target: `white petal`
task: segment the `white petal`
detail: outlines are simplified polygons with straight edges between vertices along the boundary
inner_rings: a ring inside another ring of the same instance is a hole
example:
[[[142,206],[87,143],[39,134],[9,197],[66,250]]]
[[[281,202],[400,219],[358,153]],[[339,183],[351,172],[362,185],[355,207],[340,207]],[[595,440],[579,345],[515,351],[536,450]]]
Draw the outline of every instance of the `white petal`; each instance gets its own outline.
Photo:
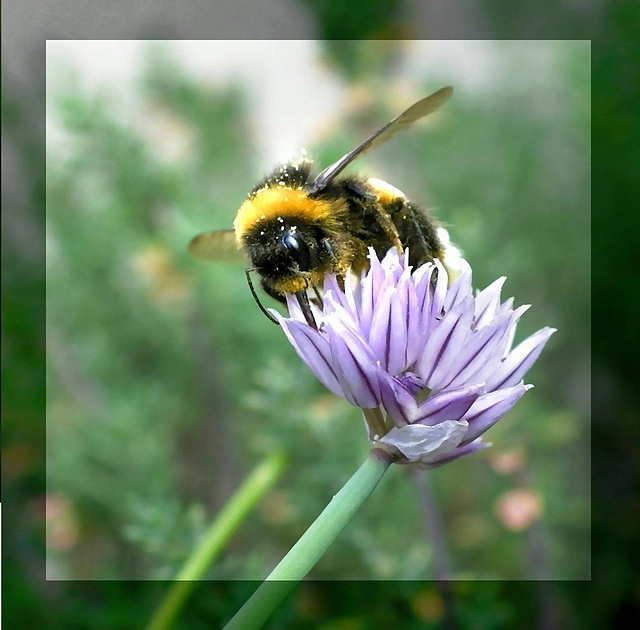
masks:
[[[394,428],[382,438],[379,441],[395,447],[410,461],[417,461],[425,455],[442,455],[451,451],[460,443],[466,433],[468,426],[467,421],[456,421],[448,420],[434,426],[410,425]]]

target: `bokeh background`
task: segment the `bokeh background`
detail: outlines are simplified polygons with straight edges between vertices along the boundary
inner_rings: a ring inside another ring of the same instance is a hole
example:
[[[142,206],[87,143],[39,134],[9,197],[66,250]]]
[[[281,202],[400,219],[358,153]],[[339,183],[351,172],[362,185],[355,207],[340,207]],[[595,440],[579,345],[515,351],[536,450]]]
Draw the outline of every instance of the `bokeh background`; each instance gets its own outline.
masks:
[[[331,43],[319,45],[323,92],[331,90],[331,105],[291,133],[291,106],[307,111],[323,94],[282,107],[284,141],[273,156],[263,95],[244,78],[221,80],[215,67],[203,74],[176,48],[152,49],[112,81],[82,72],[92,62],[73,53],[52,84],[48,106],[47,218],[32,209],[44,195],[43,181],[14,179],[10,199],[18,217],[7,221],[11,242],[3,258],[3,355],[12,361],[3,375],[3,468],[5,499],[20,509],[5,512],[5,609],[25,627],[129,627],[141,625],[164,590],[163,581],[124,583],[125,578],[170,576],[214,513],[264,452],[283,447],[291,458],[286,476],[246,523],[210,576],[224,581],[203,584],[185,612],[184,627],[210,627],[229,617],[256,585],[235,578],[256,576],[281,555],[363,458],[363,429],[354,409],[328,397],[298,366],[275,328],[259,316],[238,269],[204,266],[187,260],[183,248],[194,231],[228,225],[248,187],[287,150],[306,146],[320,162],[330,161],[417,96],[452,82],[457,95],[441,115],[364,160],[358,169],[390,180],[413,198],[433,205],[473,264],[478,287],[507,274],[506,294],[534,304],[520,328],[521,337],[545,324],[560,328],[529,378],[537,386],[492,433],[493,450],[429,475],[432,503],[441,513],[454,582],[455,615],[461,627],[555,627],[595,627],[629,618],[636,581],[620,551],[633,529],[634,504],[624,494],[636,468],[627,464],[630,442],[596,424],[598,443],[618,451],[618,461],[595,460],[598,501],[594,522],[601,579],[596,591],[584,582],[519,582],[536,577],[578,579],[589,576],[588,371],[589,46],[553,42],[538,61],[506,44],[494,44],[495,58],[483,81],[473,81],[482,62],[427,68],[398,78],[412,47],[366,45]],[[315,577],[408,580],[356,583],[310,582],[273,621],[275,627],[388,627],[392,621],[437,628],[444,618],[442,595],[432,584],[433,559],[410,480],[399,469],[389,475],[342,538],[317,568]],[[599,54],[600,91],[594,101],[594,122],[611,187],[593,187],[597,200],[611,204],[613,182],[633,178],[633,164],[615,168],[613,143],[633,138],[632,119],[615,115],[613,87],[634,83],[613,57]],[[40,151],[29,123],[29,101],[10,91],[3,94],[3,118],[20,167],[39,164]],[[33,245],[47,232],[47,338],[48,424],[46,485],[38,434],[44,407],[37,367],[45,347],[37,310],[44,287]],[[607,358],[633,358],[619,346],[601,344],[597,372],[599,409],[631,411],[630,390],[607,366]],[[598,309],[616,322],[624,314],[599,301]],[[623,244],[633,233],[600,230]],[[629,12],[615,12],[622,34]],[[41,583],[44,555],[52,582]],[[615,260],[622,254],[617,246],[603,249]],[[623,279],[631,268],[620,265],[615,280]],[[528,518],[515,530],[513,514]]]
[[[215,579],[258,579],[265,576],[366,456],[367,444],[359,412],[330,394],[303,368],[278,327],[271,325],[253,304],[241,267],[197,263],[185,256],[186,243],[201,230],[229,227],[247,191],[263,173],[305,146],[320,165],[328,165],[409,104],[445,84],[456,85],[457,94],[445,111],[356,165],[363,172],[390,180],[411,198],[431,205],[473,265],[478,288],[507,274],[506,296],[534,306],[522,323],[520,338],[547,324],[560,330],[527,380],[537,386],[490,435],[495,447],[487,453],[429,474],[430,501],[426,510],[440,512],[452,579],[589,579],[590,571],[589,433],[590,49],[588,42],[366,42],[324,46],[318,42],[133,42],[49,42],[47,88],[47,437],[48,577],[63,579],[170,578],[251,466],[276,449],[289,456],[288,473],[246,522],[208,576]],[[434,575],[433,551],[410,478],[395,469],[310,577],[326,579],[417,579]]]

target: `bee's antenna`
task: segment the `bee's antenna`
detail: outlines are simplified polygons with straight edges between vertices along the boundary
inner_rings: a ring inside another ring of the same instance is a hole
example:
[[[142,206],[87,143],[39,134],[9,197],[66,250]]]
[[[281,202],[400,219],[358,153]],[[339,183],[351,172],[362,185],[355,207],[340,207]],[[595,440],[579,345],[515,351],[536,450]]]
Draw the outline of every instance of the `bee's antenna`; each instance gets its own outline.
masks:
[[[258,296],[255,290],[249,273],[256,270],[253,268],[249,268],[245,270],[246,277],[249,287],[255,301],[265,316],[273,323],[277,325],[280,325],[277,319],[270,313],[266,310],[260,301]]]

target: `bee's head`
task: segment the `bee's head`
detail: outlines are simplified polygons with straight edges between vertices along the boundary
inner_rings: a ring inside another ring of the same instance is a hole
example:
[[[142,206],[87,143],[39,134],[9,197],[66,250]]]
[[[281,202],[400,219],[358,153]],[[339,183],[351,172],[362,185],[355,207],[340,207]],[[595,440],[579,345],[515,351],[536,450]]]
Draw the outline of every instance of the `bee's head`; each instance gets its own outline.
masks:
[[[346,202],[337,199],[311,198],[297,180],[293,181],[296,170],[294,165],[287,165],[285,169],[274,174],[250,194],[240,208],[234,222],[237,244],[246,251],[253,267],[263,277],[263,285],[271,295],[282,296],[286,293],[295,293],[316,286],[321,286],[324,275],[330,271],[335,271],[336,256],[342,248],[339,244],[343,221],[347,211]]]
[[[312,224],[299,219],[277,217],[270,221],[266,221],[245,235],[244,244],[253,266],[269,283],[277,293],[293,293],[308,288],[312,275],[323,274],[331,267],[333,251],[327,234],[321,226]]]

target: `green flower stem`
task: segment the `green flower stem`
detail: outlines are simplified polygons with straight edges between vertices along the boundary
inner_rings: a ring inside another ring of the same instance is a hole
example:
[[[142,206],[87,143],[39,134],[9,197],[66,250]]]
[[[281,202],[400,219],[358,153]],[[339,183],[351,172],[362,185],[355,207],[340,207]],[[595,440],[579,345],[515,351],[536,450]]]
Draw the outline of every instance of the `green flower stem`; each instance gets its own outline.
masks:
[[[202,577],[233,534],[256,504],[275,483],[285,469],[285,456],[281,453],[274,453],[259,464],[243,482],[209,527],[198,546],[187,560],[173,582],[161,604],[147,625],[146,630],[164,630],[169,627],[197,582]]]
[[[319,560],[330,545],[340,533],[376,486],[391,463],[391,457],[383,451],[373,450],[363,464],[335,496],[320,515],[251,597],[225,627],[224,630],[256,630],[262,627],[270,616]]]

